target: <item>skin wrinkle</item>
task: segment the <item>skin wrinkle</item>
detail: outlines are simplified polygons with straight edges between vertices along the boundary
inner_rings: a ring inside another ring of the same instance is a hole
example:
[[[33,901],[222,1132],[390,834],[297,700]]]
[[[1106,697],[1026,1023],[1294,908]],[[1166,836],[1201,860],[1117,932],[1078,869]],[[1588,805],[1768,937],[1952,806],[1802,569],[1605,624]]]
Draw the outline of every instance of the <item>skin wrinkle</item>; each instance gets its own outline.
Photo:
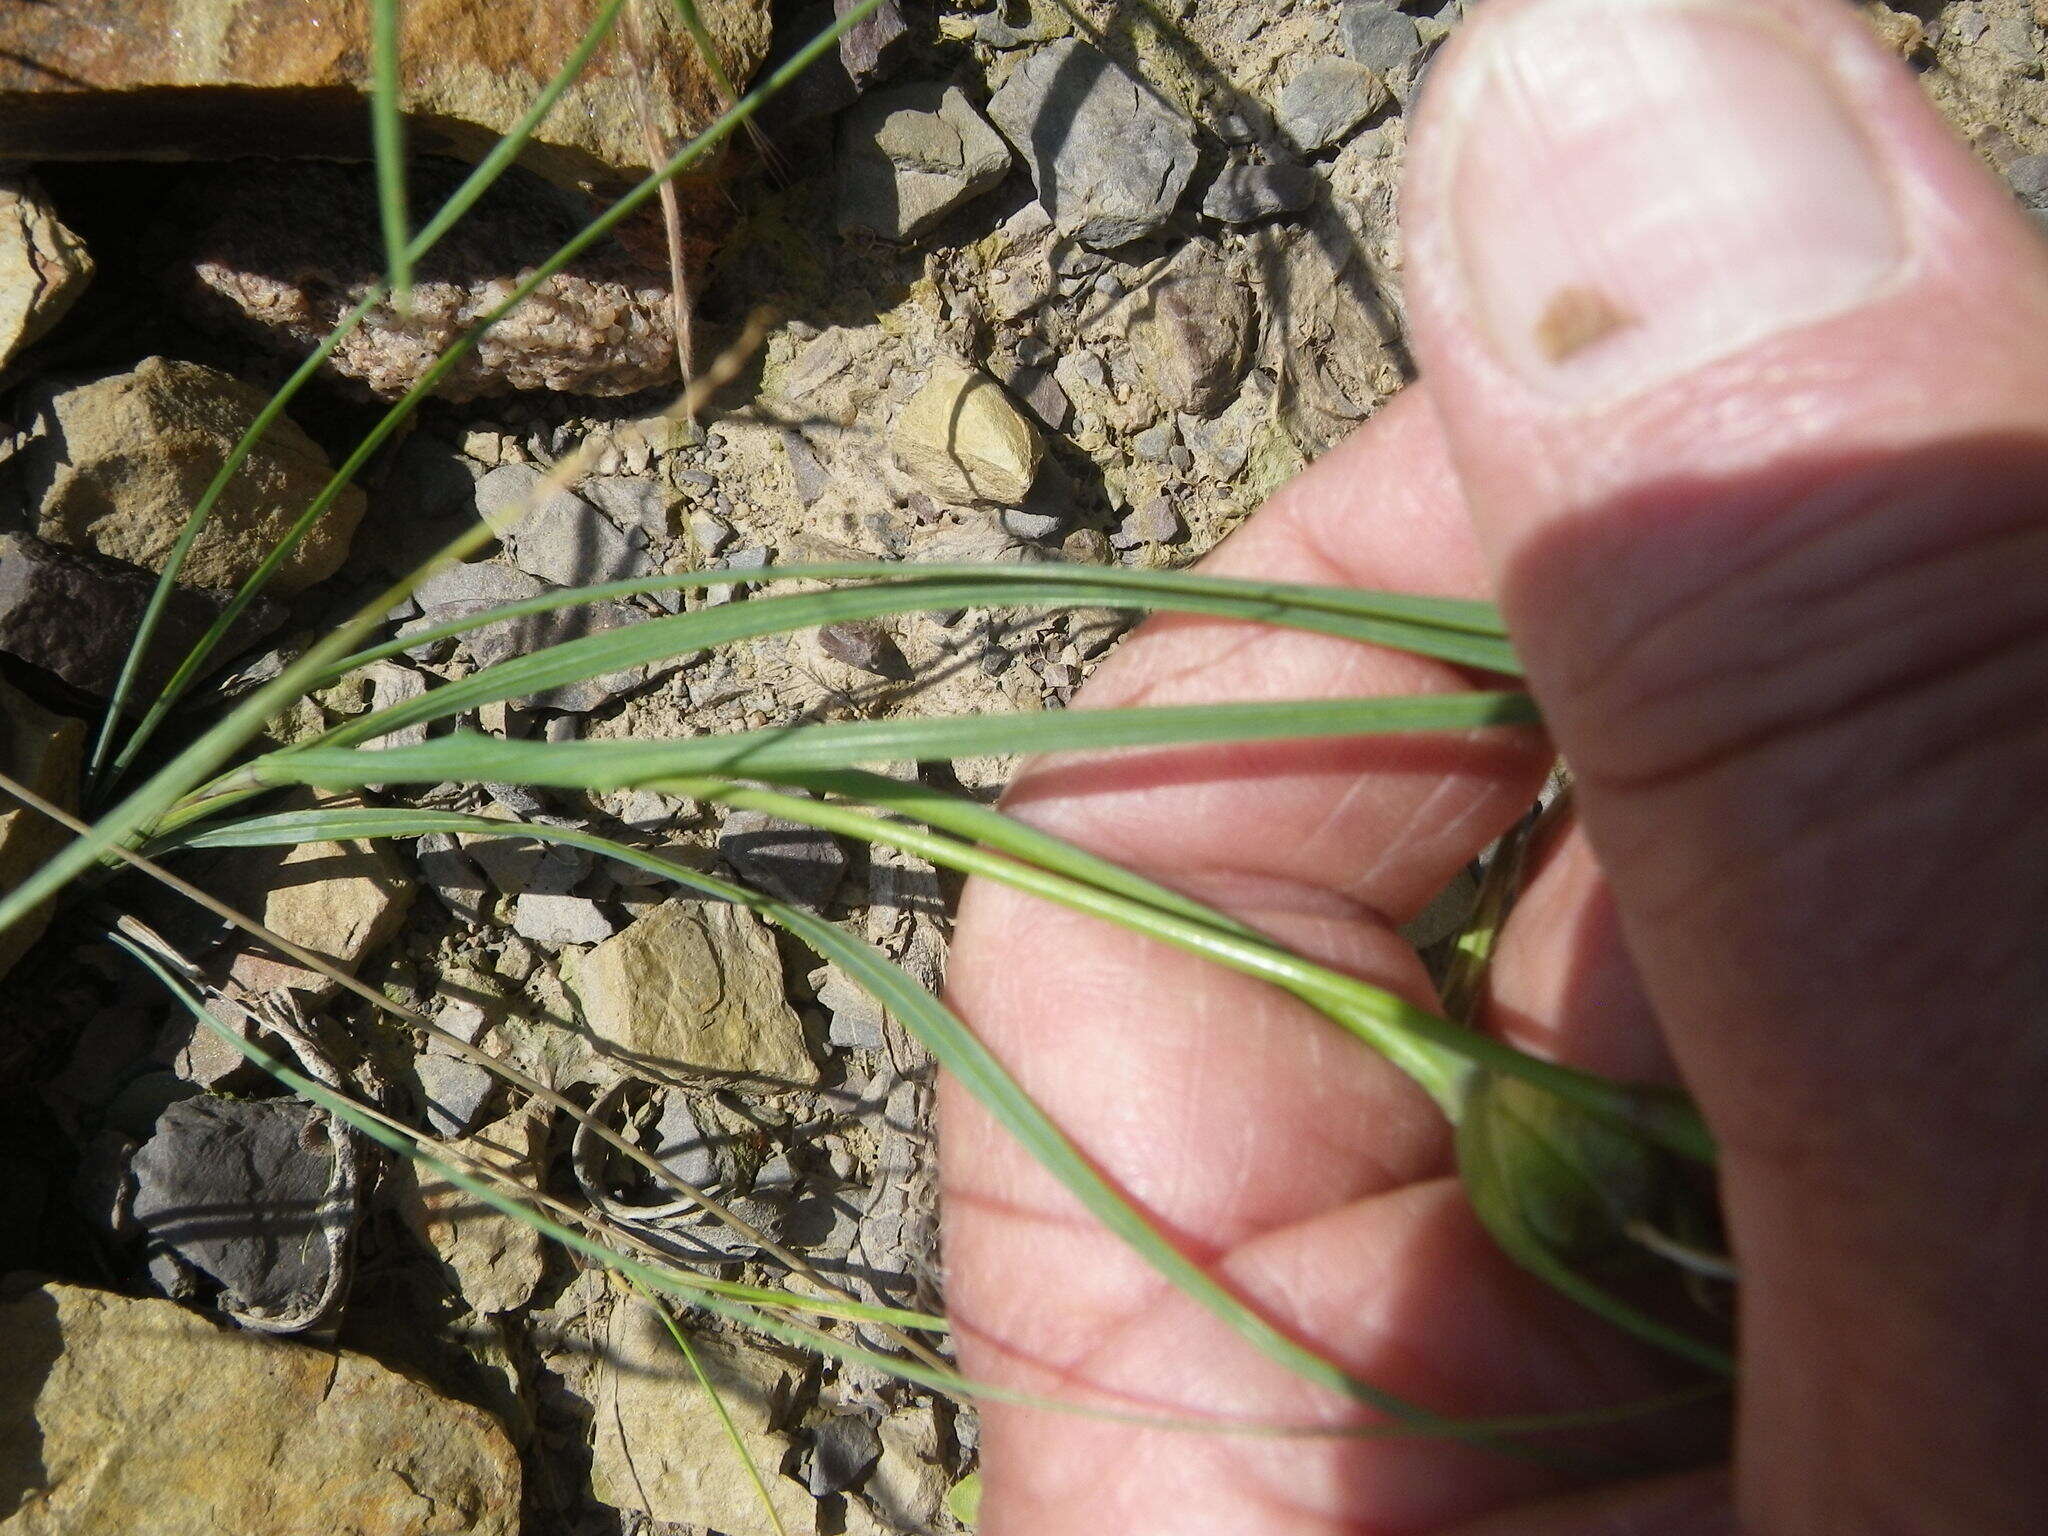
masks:
[[[1898,486],[1830,485],[1816,494],[1763,490],[1756,506],[1739,519],[1749,533],[1780,525],[1807,524],[1793,540],[1745,539],[1768,547],[1727,579],[1692,594],[1653,618],[1648,629],[1621,632],[1589,661],[1557,680],[1566,695],[1592,698],[1606,713],[1635,719],[1682,705],[1689,711],[1725,676],[1744,694],[1754,692],[1754,657],[1696,643],[1694,632],[1724,628],[1714,615],[1729,590],[1745,592],[1745,606],[1754,607],[1758,593],[1768,594],[1770,612],[1748,627],[1761,634],[1774,630],[1785,615],[1812,628],[1811,608],[1832,595],[1840,599],[1827,607],[1843,615],[1842,626],[1810,634],[1788,654],[1790,662],[1835,666],[1840,628],[1855,636],[1870,634],[1869,611],[1882,606],[1889,617],[1879,637],[1887,640],[1915,601],[1932,608],[1939,599],[1926,591],[1929,563],[1938,570],[1977,563],[1999,570],[2037,564],[2025,546],[2048,542],[2014,497],[2014,514],[1962,549],[1938,543],[1930,552],[1924,532],[1897,551],[1874,562],[1857,558],[1864,581],[1843,592],[1839,543],[1875,523],[1897,521],[1893,507],[1873,508],[1873,495],[1895,502],[1903,496]],[[1879,605],[1867,595],[1870,586],[1891,576],[1919,579],[1901,582],[1901,600]],[[1762,516],[1780,506],[1823,510],[1818,518]],[[1635,661],[1643,656],[1677,658],[1679,667],[1661,664],[1646,669]],[[1617,677],[1632,685],[1624,696],[1612,698]],[[2020,548],[2005,554],[2009,538]]]

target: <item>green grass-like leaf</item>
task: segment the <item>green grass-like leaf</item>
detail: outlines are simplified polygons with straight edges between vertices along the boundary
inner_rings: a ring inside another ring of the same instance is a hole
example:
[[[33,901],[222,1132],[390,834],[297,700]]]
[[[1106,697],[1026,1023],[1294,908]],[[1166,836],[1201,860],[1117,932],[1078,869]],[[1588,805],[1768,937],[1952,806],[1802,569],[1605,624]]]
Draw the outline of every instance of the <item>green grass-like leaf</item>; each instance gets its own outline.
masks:
[[[1537,715],[1526,695],[1475,691],[1403,697],[1147,707],[891,719],[764,728],[692,738],[549,743],[507,739],[465,732],[411,746],[383,750],[314,745],[269,753],[240,769],[241,780],[268,785],[304,784],[331,790],[383,783],[502,782],[602,791],[632,787],[654,779],[701,773],[758,776],[790,770],[837,768],[878,761],[928,761],[995,754],[1462,730],[1533,723]]]
[[[412,260],[409,248],[407,176],[401,84],[402,0],[372,0],[372,139],[378,189],[379,212],[386,253],[386,287],[401,314],[411,311]]]
[[[194,505],[171,548],[131,642],[96,739],[87,775],[88,796],[99,788],[103,773],[125,770],[202,668],[233,622],[225,613],[199,640],[146,713],[117,762],[112,761],[118,729],[183,566],[219,499],[249,456],[291,402],[368,313],[388,296],[385,287],[375,287],[348,311],[332,331],[267,402],[227,456]],[[501,138],[408,246],[408,260],[421,260],[510,166],[610,32],[626,0],[607,0],[574,50],[507,135]]]

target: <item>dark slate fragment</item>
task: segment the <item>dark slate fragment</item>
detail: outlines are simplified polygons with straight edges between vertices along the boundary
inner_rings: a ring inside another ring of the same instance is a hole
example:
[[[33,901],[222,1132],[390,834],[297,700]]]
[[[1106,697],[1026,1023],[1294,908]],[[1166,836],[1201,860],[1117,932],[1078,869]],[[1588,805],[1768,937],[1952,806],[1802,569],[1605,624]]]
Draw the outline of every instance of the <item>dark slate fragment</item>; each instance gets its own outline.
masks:
[[[909,676],[909,669],[904,657],[887,631],[874,621],[852,620],[822,626],[818,632],[819,647],[828,655],[846,665],[885,679],[902,680]]]
[[[801,823],[750,810],[730,811],[719,836],[719,852],[741,877],[770,894],[812,910],[822,908],[837,890],[847,867],[847,855],[832,835]]]
[[[113,691],[130,642],[157,581],[155,572],[93,552],[57,545],[24,533],[0,538],[0,650],[54,675],[73,687],[103,697]],[[137,688],[143,703],[159,691],[184,656],[226,606],[228,593],[178,586],[166,608]],[[260,597],[246,609],[215,654],[210,672],[279,626],[286,614],[282,604]]]
[[[157,1253],[169,1253],[221,1284],[225,1310],[283,1315],[302,1309],[326,1291],[335,1259],[326,1236],[342,1214],[329,1209],[337,1156],[325,1112],[291,1100],[236,1101],[201,1094],[172,1104],[157,1117],[154,1132],[133,1158],[133,1220]]]
[[[1294,162],[1257,163],[1235,158],[1221,170],[1203,198],[1203,214],[1226,224],[1240,225],[1281,214],[1297,213],[1309,207],[1318,192],[1319,178],[1312,169]]]
[[[882,1447],[876,1428],[865,1418],[853,1415],[838,1415],[825,1420],[815,1431],[808,1473],[808,1488],[814,1497],[823,1497],[842,1492],[856,1484],[880,1456]]]

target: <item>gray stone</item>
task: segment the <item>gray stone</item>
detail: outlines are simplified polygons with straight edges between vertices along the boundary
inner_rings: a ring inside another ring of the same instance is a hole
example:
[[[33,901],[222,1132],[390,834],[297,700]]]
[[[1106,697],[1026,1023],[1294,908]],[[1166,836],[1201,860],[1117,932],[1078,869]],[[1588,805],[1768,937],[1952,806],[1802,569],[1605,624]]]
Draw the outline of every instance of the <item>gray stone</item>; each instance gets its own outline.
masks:
[[[1171,418],[1166,418],[1135,434],[1131,440],[1131,446],[1140,458],[1148,462],[1162,463],[1167,460],[1175,443],[1174,425]]]
[[[673,535],[677,494],[652,479],[624,476],[605,476],[589,479],[582,484],[579,494],[601,511],[622,530],[644,533],[646,541],[666,540]]]
[[[61,222],[33,178],[22,174],[0,175],[0,370],[59,321],[90,281],[95,267],[81,240]]]
[[[677,1178],[697,1189],[728,1195],[744,1193],[751,1184],[752,1170],[735,1157],[735,1138],[707,1107],[702,1116],[687,1094],[671,1091],[666,1097],[654,1128],[650,1153]]]
[[[858,1415],[836,1415],[822,1421],[814,1430],[806,1482],[813,1496],[821,1498],[844,1491],[858,1483],[882,1453],[881,1440],[872,1422]]]
[[[1387,77],[1409,65],[1421,51],[1422,40],[1415,21],[1386,0],[1347,0],[1340,14],[1340,29],[1346,51],[1351,59]]]
[[[489,1029],[500,1009],[496,1006],[486,1007],[483,1002],[468,997],[448,997],[434,1020],[437,1028],[472,1046]],[[444,989],[460,977],[443,975]]]
[[[503,563],[485,560],[449,564],[433,572],[415,587],[413,595],[423,615],[441,623],[434,611],[460,604],[481,607],[505,605],[539,595],[546,588],[542,582]]]
[[[720,853],[744,879],[772,895],[812,910],[822,908],[831,898],[845,874],[848,861],[844,850],[830,834],[802,823],[743,808],[729,812],[717,838]]]
[[[1321,182],[1312,169],[1292,162],[1260,163],[1234,156],[1219,173],[1204,196],[1203,214],[1226,224],[1243,225],[1273,216],[1301,212],[1313,203]]]
[[[539,467],[516,461],[493,468],[479,478],[474,485],[475,510],[501,539],[511,540],[530,516],[572,522],[588,513],[587,505],[572,492],[559,486],[544,489],[545,474]]]
[[[133,635],[158,579],[142,568],[86,550],[66,548],[24,533],[0,538],[0,651],[51,673],[87,693],[105,696],[113,690]],[[137,681],[141,698],[153,696],[226,605],[229,594],[181,586],[174,588],[159,625],[156,642]],[[204,670],[209,674],[283,622],[285,606],[262,596],[246,609]]]
[[[386,659],[370,664],[363,671],[368,687],[370,709],[383,710],[422,697],[430,690],[427,680],[421,673],[394,660]],[[369,739],[362,744],[366,749],[379,750],[422,744],[427,739],[428,721],[419,721]]]
[[[884,1010],[866,991],[852,982],[835,967],[827,966],[813,976],[819,1003],[830,1012],[828,1038],[831,1044],[843,1048],[880,1049],[884,1042]]]
[[[465,1135],[480,1122],[498,1088],[499,1079],[484,1066],[456,1056],[427,1052],[417,1060],[416,1069],[428,1126],[434,1135],[445,1138]]]
[[[831,474],[820,461],[816,452],[802,434],[792,429],[784,429],[780,435],[798,496],[805,507],[812,506],[831,486]]]
[[[1280,128],[1302,150],[1314,152],[1338,143],[1389,99],[1383,78],[1367,66],[1349,59],[1324,57],[1314,59],[1299,69],[1281,93],[1276,114]]]
[[[433,833],[421,836],[416,846],[415,866],[421,879],[454,917],[471,925],[482,923],[491,910],[492,903],[484,875],[451,833]]]
[[[957,86],[931,81],[869,95],[841,119],[838,174],[838,226],[842,232],[867,231],[893,241],[910,240],[930,229],[953,210],[1000,184],[1012,160],[1008,147]]]
[[[908,53],[915,39],[899,0],[884,0],[876,9],[840,36],[838,52],[840,62],[855,89],[865,90],[876,80],[894,69]],[[834,14],[843,18],[860,0],[834,0]]]
[[[1010,393],[1023,402],[1046,427],[1055,432],[1063,432],[1072,413],[1071,402],[1052,371],[1044,367],[1026,366],[1012,369],[1003,376],[1003,383]]]
[[[170,1252],[221,1285],[223,1306],[233,1311],[289,1315],[326,1293],[337,1256],[325,1237],[331,1222],[346,1215],[330,1207],[336,1153],[326,1112],[291,1100],[237,1101],[201,1094],[171,1105],[158,1116],[153,1133],[135,1155],[133,1217],[154,1250]]]
[[[509,464],[490,471],[476,483],[477,510],[508,543],[515,567],[553,586],[575,587],[622,579],[644,572],[647,535],[643,530],[622,531],[579,496],[561,489],[543,492],[544,474],[528,464]]]
[[[2006,179],[2024,206],[2037,210],[2048,209],[2048,154],[2034,154],[2017,158],[2006,168]]]
[[[1171,215],[1197,162],[1194,140],[1186,119],[1090,44],[1065,38],[1038,51],[1017,68],[990,102],[988,113],[1029,166],[1040,199],[1061,232],[1094,247],[1114,247],[1156,232]]]
[[[515,902],[513,930],[527,939],[549,943],[598,943],[618,932],[618,926],[596,900],[572,893],[590,871],[590,854],[578,849],[544,845]]]
[[[852,620],[822,626],[817,633],[818,646],[827,655],[843,664],[882,678],[900,680],[908,676],[907,662],[888,632],[873,620]]]
[[[499,621],[471,631],[464,637],[464,646],[480,667],[549,648],[563,642],[615,628],[649,621],[652,616],[637,607],[610,601],[574,605]],[[640,685],[647,676],[646,666],[633,666],[620,671],[544,689],[515,702],[574,713],[596,709]],[[428,616],[445,620],[448,612]]]
[[[156,1536],[297,1536],[316,1531],[365,1536],[515,1536],[521,1522],[521,1464],[502,1427],[482,1409],[456,1402],[363,1354],[232,1331],[169,1301],[131,1299],[53,1282],[0,1305],[0,1445],[4,1445],[8,1536],[86,1536],[119,1532]]]
[[[729,523],[709,512],[698,511],[692,513],[689,519],[690,534],[701,554],[708,558],[717,555],[736,535]]]
[[[618,932],[619,926],[594,899],[566,893],[529,892],[519,895],[515,904],[512,926],[521,936],[540,942],[555,944],[601,942]]]
[[[1040,511],[1017,508],[1004,508],[998,514],[999,521],[1005,532],[1018,539],[1039,542],[1058,537],[1066,527],[1067,517],[1058,511]]]
[[[1180,517],[1169,500],[1162,496],[1149,499],[1130,512],[1121,522],[1111,541],[1118,549],[1129,550],[1150,543],[1170,543],[1180,538],[1185,532]]]

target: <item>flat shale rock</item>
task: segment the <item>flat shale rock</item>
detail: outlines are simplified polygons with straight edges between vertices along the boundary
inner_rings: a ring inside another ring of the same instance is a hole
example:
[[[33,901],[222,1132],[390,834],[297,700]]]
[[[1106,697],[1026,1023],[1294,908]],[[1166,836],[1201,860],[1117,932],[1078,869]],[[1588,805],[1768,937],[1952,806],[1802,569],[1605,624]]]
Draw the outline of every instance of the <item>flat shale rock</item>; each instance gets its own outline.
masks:
[[[206,877],[199,882],[286,940],[321,955],[352,975],[365,958],[398,934],[416,889],[403,861],[385,842],[353,841],[313,841],[285,848],[243,849],[215,855],[219,862],[200,866]],[[245,985],[257,989],[281,986],[320,995],[334,988],[331,979],[267,951],[245,946],[234,952],[232,974]],[[288,805],[310,809],[313,797],[295,797]]]
[[[541,1283],[545,1267],[545,1240],[532,1227],[491,1206],[424,1165],[405,1158],[392,1165],[385,1185],[402,1221],[433,1252],[472,1309],[488,1316],[525,1306]],[[526,1183],[540,1183],[547,1138],[546,1121],[522,1108],[459,1142],[457,1148]]]
[[[1207,416],[1224,407],[1247,366],[1253,333],[1250,286],[1242,274],[1233,272],[1213,246],[1191,240],[1126,302],[1131,347],[1164,401],[1179,411]]]
[[[837,220],[841,231],[867,231],[895,241],[911,240],[941,221],[950,211],[1000,184],[1012,161],[1008,146],[956,86],[927,82],[880,92],[865,99],[841,119]]]
[[[28,159],[229,159],[246,154],[367,156],[371,8],[354,0],[67,0],[0,7],[0,156]],[[568,56],[601,7],[598,0],[413,0],[403,7],[402,89],[412,151],[480,158],[509,130]],[[637,28],[602,48],[535,134],[525,163],[565,185],[636,178],[648,167],[643,102],[663,139],[693,134],[717,116],[719,91],[669,6],[647,6]],[[768,0],[700,0],[697,8],[735,82],[747,79],[765,54],[770,32]]]
[[[267,393],[210,367],[154,356],[127,371],[73,384],[53,383],[29,390],[20,409],[26,441],[18,457],[21,494],[36,511],[38,535],[52,542],[88,549],[160,572],[190,512],[233,448],[267,403]],[[324,453],[294,422],[280,418],[253,449],[219,500],[180,573],[182,583],[207,589],[236,587],[252,572],[328,481],[332,469]],[[367,501],[352,485],[342,491],[275,574],[274,590],[294,593],[332,574],[342,564]]]
[[[1171,215],[1196,165],[1196,145],[1188,122],[1107,56],[1086,43],[1067,38],[1039,50],[1014,72],[989,102],[989,115],[1029,166],[1039,197],[1061,232],[1096,248],[1111,248],[1156,232]]]
[[[359,1354],[322,1350],[261,1335],[226,1331],[180,1306],[51,1283],[0,1308],[0,1482],[13,1506],[0,1516],[4,1536],[224,1536],[302,1536],[311,1531],[367,1536],[516,1536],[522,1476],[514,1450],[497,1421]]]
[[[778,951],[766,926],[741,907],[719,902],[674,899],[636,919],[630,926],[565,967],[565,979],[591,1032],[606,1051],[663,1078],[707,1074],[784,1082],[814,1083],[818,1072],[806,1049],[802,1025],[787,1001]]]
[[[238,1100],[201,1094],[166,1107],[133,1161],[133,1218],[155,1250],[168,1252],[221,1285],[221,1310],[279,1319],[304,1313],[333,1289],[335,1267],[346,1261],[331,1239],[351,1227],[355,1216],[334,1195],[336,1147],[326,1112],[290,1099]]]
[[[0,369],[54,325],[88,284],[95,268],[81,241],[58,219],[32,176],[0,174]]]
[[[0,650],[85,692],[105,696],[115,687],[129,644],[157,581],[143,568],[86,550],[72,549],[20,533],[0,538]],[[141,698],[150,698],[227,604],[229,593],[176,587],[161,619],[155,646],[138,682]],[[247,607],[206,670],[211,672],[283,621],[282,605],[265,596]]]

